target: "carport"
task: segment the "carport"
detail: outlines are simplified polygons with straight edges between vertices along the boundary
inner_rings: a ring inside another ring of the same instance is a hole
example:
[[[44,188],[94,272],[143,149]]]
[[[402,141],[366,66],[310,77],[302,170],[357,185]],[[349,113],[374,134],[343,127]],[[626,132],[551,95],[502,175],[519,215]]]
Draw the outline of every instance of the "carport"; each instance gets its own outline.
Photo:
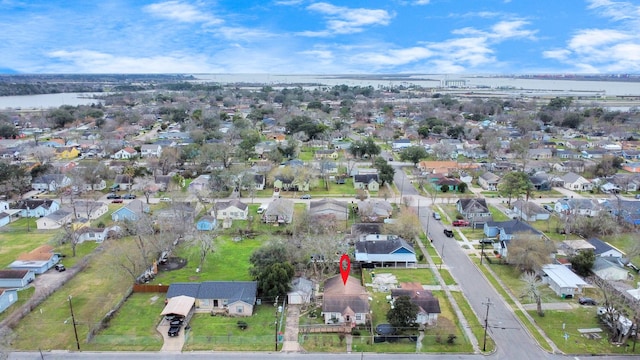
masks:
[[[183,295],[170,298],[167,303],[161,314],[162,316],[169,315],[178,315],[186,318],[190,313],[195,304],[195,298]]]

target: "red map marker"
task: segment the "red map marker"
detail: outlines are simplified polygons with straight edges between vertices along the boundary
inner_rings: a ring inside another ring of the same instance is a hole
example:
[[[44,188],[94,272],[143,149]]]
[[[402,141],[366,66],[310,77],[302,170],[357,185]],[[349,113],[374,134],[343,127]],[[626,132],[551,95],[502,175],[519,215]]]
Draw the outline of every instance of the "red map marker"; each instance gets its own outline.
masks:
[[[350,259],[348,255],[347,254],[343,254],[340,259],[340,271],[343,281],[343,282],[345,286],[348,279],[350,271]],[[344,266],[343,263],[347,263]]]

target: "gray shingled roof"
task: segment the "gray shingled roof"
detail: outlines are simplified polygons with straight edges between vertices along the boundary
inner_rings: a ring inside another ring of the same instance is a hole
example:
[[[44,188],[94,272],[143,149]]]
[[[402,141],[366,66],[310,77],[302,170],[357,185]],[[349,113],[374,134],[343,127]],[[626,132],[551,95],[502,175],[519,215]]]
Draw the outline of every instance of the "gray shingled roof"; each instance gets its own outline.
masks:
[[[403,239],[401,238],[394,239],[377,241],[359,241],[355,243],[356,251],[358,252],[370,254],[390,254],[395,251],[403,247],[409,250],[413,253],[415,253],[414,248]]]
[[[250,304],[254,304],[256,300],[257,288],[257,282],[253,281],[209,281],[200,283],[177,283],[171,284],[167,292],[167,298],[183,295],[189,296],[198,299],[226,299],[231,303],[239,300]]]

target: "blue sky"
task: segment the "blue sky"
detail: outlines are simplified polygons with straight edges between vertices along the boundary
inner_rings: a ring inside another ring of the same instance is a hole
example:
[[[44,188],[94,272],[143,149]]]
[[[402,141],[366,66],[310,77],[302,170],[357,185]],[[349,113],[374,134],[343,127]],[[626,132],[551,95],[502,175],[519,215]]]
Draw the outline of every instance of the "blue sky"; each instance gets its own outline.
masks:
[[[574,73],[640,73],[640,5],[639,1],[593,0],[379,0],[323,1],[301,0],[181,0],[159,1],[135,0],[0,0],[0,73],[261,73],[286,74],[409,73],[453,74]]]

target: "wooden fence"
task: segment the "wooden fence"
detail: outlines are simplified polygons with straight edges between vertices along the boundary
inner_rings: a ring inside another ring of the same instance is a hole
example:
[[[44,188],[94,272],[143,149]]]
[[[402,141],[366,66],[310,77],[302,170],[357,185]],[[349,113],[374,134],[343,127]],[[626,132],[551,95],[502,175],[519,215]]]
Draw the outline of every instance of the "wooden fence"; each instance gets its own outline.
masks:
[[[168,291],[169,285],[164,285],[144,284],[134,284],[133,287],[133,292],[136,293],[148,293],[152,292],[165,293]]]
[[[351,333],[351,326],[345,325],[308,325],[306,326],[300,326],[299,329],[300,333]]]

